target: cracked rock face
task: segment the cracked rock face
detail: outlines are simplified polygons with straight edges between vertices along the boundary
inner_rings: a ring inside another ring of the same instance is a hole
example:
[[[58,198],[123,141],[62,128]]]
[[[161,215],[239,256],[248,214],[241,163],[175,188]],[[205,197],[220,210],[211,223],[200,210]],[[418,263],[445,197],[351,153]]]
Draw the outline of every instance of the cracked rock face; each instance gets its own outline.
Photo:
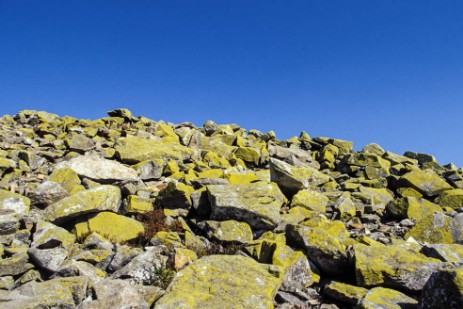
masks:
[[[209,120],[200,128],[191,123],[173,124],[133,115],[128,109],[108,111],[108,117],[92,120],[63,117],[45,112],[27,110],[0,119],[0,307],[13,308],[281,308],[459,308],[463,300],[462,268],[463,262],[463,169],[451,164],[440,166],[432,155],[408,151],[402,155],[393,153],[373,143],[356,152],[351,142],[333,138],[311,137],[306,132],[286,140],[278,140],[275,133],[244,129],[235,124],[217,124]]]

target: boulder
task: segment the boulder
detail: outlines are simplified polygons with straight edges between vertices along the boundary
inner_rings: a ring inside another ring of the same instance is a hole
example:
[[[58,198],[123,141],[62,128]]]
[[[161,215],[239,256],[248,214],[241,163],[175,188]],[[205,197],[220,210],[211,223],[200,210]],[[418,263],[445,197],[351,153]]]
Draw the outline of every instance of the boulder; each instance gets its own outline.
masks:
[[[280,210],[283,205],[285,198],[278,188],[274,185],[261,182],[256,183],[233,185],[213,185],[207,186],[207,190],[212,211],[211,219],[216,220],[234,220],[246,222],[253,228],[258,229],[273,229],[280,221]]]
[[[215,221],[209,220],[204,222],[208,237],[222,242],[228,242],[247,243],[253,240],[253,236],[251,228],[248,224],[244,222],[240,222],[233,220],[219,221]]]
[[[353,305],[356,305],[369,291],[368,289],[341,282],[335,281],[329,281],[324,285],[323,290],[323,294],[339,301]]]
[[[244,308],[273,308],[273,300],[282,282],[282,272],[279,267],[261,264],[247,257],[241,256],[213,255],[199,259],[178,273],[163,297],[155,305],[154,309],[183,308],[193,309],[198,308],[208,308],[212,309],[232,308],[238,305]]]
[[[303,207],[310,210],[315,211],[322,213],[325,213],[329,200],[326,196],[316,191],[310,190],[299,190],[292,198],[291,203],[291,207]]]
[[[57,170],[64,168],[68,168],[74,170],[79,176],[88,178],[98,182],[109,183],[107,182],[122,181],[138,181],[138,176],[137,171],[118,162],[106,159],[93,155],[81,155],[73,158],[68,161],[63,161],[55,165],[54,169]]]
[[[56,224],[60,224],[77,217],[86,214],[104,211],[111,211],[118,212],[121,202],[121,193],[119,187],[108,185],[103,185],[95,188],[79,192],[55,203],[47,207],[44,212],[44,218]]]
[[[434,244],[440,243],[449,244],[454,242],[454,240],[451,229],[450,225],[451,225],[452,218],[440,212],[434,212],[423,219],[410,229],[405,236],[405,238],[412,237],[417,240],[422,242],[426,242]]]
[[[380,287],[375,287],[370,290],[363,298],[355,308],[358,309],[379,309],[377,308],[386,309],[413,309],[417,307],[418,301],[413,298],[401,292],[392,289]]]
[[[44,207],[48,206],[60,200],[69,196],[69,193],[59,184],[53,181],[45,181],[36,188],[27,194],[30,199],[33,206]]]
[[[413,170],[409,172],[402,176],[399,180],[399,187],[408,187],[412,188],[416,190],[422,194],[429,197],[438,195],[444,191],[452,189],[450,185],[436,173],[432,170],[428,169],[428,170],[413,169]]]
[[[455,209],[463,208],[463,189],[450,189],[452,190],[447,190],[441,193],[436,199],[436,203],[440,205],[442,207],[449,207]]]
[[[30,199],[22,195],[12,192],[0,189],[0,233],[9,232],[16,229],[19,219],[28,215],[30,206]]]
[[[403,197],[403,198],[389,202],[386,208],[386,211],[391,217],[399,219],[410,219],[414,220],[418,222],[431,215],[435,212],[440,212],[443,210],[440,206],[422,198],[412,197]]]

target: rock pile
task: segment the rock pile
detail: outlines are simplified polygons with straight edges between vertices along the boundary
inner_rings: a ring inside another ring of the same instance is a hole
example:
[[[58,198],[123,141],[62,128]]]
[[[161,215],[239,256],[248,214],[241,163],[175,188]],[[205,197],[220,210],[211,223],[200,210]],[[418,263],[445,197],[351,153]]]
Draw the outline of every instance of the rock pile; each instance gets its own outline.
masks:
[[[134,116],[127,109],[115,109],[103,118],[91,121],[33,111],[23,111],[14,116],[2,116],[0,123],[0,308],[281,308],[463,308],[463,170],[451,164],[440,166],[432,155],[410,152],[400,155],[384,150],[376,143],[355,151],[351,142],[331,138],[311,137],[305,132],[287,140],[278,140],[273,132],[247,131],[235,124],[219,125],[209,120],[200,128],[190,123],[172,124]]]

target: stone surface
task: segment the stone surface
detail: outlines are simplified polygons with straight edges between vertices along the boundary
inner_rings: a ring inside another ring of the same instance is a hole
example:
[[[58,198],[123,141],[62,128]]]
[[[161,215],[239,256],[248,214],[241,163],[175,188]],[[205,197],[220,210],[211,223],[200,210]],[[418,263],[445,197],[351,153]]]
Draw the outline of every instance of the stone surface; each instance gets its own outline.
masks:
[[[285,199],[283,195],[277,187],[271,184],[267,184],[262,182],[257,183],[234,185],[212,185],[207,187],[210,202],[212,211],[211,219],[216,220],[229,220],[231,219],[248,223],[252,228],[261,229],[273,229],[280,221],[280,210],[283,205]]]
[[[41,184],[36,188],[28,194],[32,205],[41,207],[45,207],[54,203],[60,200],[69,196],[69,193],[59,184],[53,181],[46,181]]]
[[[198,260],[188,267],[179,272],[164,296],[157,302],[154,308],[158,309],[177,308],[232,308],[238,304],[244,308],[273,308],[273,299],[281,283],[281,271],[278,267],[260,264],[249,258],[240,256],[212,255]]]
[[[421,193],[426,196],[435,196],[444,191],[448,190],[453,188],[448,183],[437,175],[434,171],[430,170],[424,170],[414,169],[414,170],[402,176],[399,181],[401,186],[414,188]]]
[[[95,188],[79,192],[67,198],[61,200],[47,207],[44,212],[44,217],[48,220],[54,223],[59,224],[79,216],[86,214],[104,211],[112,211],[117,212],[121,203],[121,193],[118,187],[110,185],[103,185]]]
[[[386,309],[409,309],[416,308],[418,302],[414,299],[398,291],[386,288],[381,287],[377,287],[371,289],[364,297],[355,308],[362,309],[379,309],[377,308]]]

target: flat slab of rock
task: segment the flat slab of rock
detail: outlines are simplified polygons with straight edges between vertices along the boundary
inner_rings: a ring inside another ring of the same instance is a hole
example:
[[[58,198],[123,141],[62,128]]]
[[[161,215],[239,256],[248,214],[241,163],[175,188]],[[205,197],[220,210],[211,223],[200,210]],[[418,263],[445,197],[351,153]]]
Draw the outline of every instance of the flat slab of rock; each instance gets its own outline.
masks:
[[[355,308],[362,309],[375,309],[379,308],[384,309],[416,308],[418,302],[414,299],[398,291],[392,289],[380,287],[376,287],[371,289],[364,297]]]
[[[280,211],[285,199],[278,187],[274,185],[261,182],[256,183],[233,185],[211,185],[207,187],[209,199],[211,203],[212,214],[210,219],[217,220],[234,220],[246,222],[253,228],[258,229],[272,229],[281,221]]]
[[[79,192],[69,197],[63,199],[47,207],[44,211],[44,215],[45,219],[56,224],[62,223],[78,216],[90,213],[94,213],[104,211],[110,211],[117,212],[121,204],[121,192],[118,187],[109,185],[103,185],[91,189]]]
[[[406,187],[410,187],[418,191],[422,194],[426,196],[434,196],[446,190],[452,189],[452,187],[436,173],[432,170],[428,169],[423,171],[418,169],[416,169],[402,176],[399,180],[400,186]]]
[[[69,168],[75,171],[80,176],[86,177],[96,181],[137,181],[138,179],[137,171],[118,162],[117,161],[105,159],[97,156],[78,156],[68,161],[64,161],[59,163],[55,166],[55,170],[65,168]]]
[[[155,305],[154,309],[189,308],[187,309],[204,308],[215,309],[234,308],[238,305],[243,308],[255,309],[274,308],[273,301],[282,281],[280,267],[262,264],[243,256],[219,255],[212,255],[197,260],[177,274],[166,293]]]

